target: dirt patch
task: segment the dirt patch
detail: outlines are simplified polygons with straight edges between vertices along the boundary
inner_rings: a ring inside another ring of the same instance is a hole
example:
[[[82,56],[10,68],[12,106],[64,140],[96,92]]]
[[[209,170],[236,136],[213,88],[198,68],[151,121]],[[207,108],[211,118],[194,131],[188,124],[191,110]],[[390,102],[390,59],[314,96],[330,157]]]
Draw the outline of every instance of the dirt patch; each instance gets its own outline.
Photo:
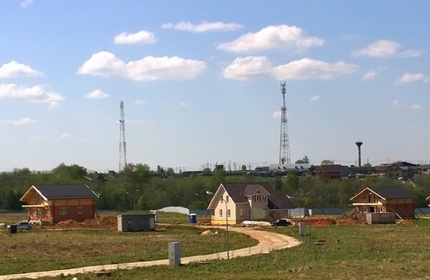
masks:
[[[117,226],[117,217],[115,216],[104,216],[106,217],[102,217],[91,219],[86,220],[82,222],[78,222],[74,220],[70,219],[68,220],[62,221],[53,226],[55,228],[63,229],[82,228],[116,228]]]
[[[357,225],[366,223],[364,214],[358,212],[358,211],[354,209],[350,211],[343,214],[339,216],[309,216],[303,219],[294,220],[294,222],[303,222],[307,225],[317,226],[340,225]]]

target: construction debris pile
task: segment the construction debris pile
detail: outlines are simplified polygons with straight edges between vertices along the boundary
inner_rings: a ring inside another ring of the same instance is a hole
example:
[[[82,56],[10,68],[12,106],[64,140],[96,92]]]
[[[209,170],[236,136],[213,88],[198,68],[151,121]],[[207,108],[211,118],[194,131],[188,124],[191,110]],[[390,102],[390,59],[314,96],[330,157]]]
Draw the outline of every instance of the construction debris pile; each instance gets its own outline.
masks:
[[[117,217],[115,216],[106,216],[102,217],[91,219],[86,220],[82,222],[78,222],[74,220],[70,219],[68,220],[62,221],[55,225],[54,228],[64,229],[71,228],[116,228],[117,226]]]

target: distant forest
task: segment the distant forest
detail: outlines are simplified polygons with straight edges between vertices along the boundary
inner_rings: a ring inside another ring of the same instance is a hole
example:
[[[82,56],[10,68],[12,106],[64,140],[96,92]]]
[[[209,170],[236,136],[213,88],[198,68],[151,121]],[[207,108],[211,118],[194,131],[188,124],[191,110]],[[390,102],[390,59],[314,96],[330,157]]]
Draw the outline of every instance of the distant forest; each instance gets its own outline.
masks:
[[[146,164],[129,164],[122,172],[105,174],[95,173],[90,173],[82,166],[61,164],[49,172],[31,172],[28,168],[17,169],[12,172],[0,173],[0,209],[9,210],[17,210],[22,209],[19,199],[32,185],[43,184],[86,184],[99,194],[100,198],[97,202],[97,209],[102,210],[115,210],[119,211],[159,209],[168,206],[181,206],[193,209],[206,209],[212,197],[219,185],[224,182],[268,182],[279,195],[289,195],[295,207],[320,208],[345,208],[351,206],[350,198],[366,186],[402,186],[416,196],[416,207],[428,207],[429,202],[425,200],[430,194],[430,175],[424,174],[416,175],[412,181],[406,182],[386,178],[374,177],[368,177],[357,179],[342,179],[323,181],[309,175],[299,176],[293,172],[289,173],[285,176],[273,177],[263,177],[253,176],[246,172],[228,172],[224,170],[205,170],[200,174],[190,173],[187,177],[172,173],[172,170],[163,171],[162,167],[153,172]]]

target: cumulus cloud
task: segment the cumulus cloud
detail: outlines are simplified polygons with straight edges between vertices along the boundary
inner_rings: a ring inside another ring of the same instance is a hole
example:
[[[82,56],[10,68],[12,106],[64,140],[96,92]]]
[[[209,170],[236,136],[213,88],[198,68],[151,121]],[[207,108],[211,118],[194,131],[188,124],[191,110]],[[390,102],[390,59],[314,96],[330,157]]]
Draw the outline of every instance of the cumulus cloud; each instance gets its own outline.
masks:
[[[72,135],[68,133],[64,133],[60,135],[60,138],[63,139],[69,139],[73,136]]]
[[[409,108],[412,110],[417,110],[421,109],[422,106],[419,104],[412,104],[414,105],[410,105]]]
[[[357,70],[357,66],[346,63],[342,61],[335,63],[330,63],[318,60],[315,60],[307,58],[304,58],[300,60],[293,61],[287,64],[278,66],[273,68],[273,74],[276,78],[280,80],[291,79],[301,80],[314,79],[322,79],[326,80],[333,79],[339,76],[349,74],[354,72]]]
[[[262,56],[257,57],[255,56],[248,56],[250,57],[237,58],[229,65],[224,69],[223,74],[225,78],[229,79],[246,80],[253,77],[260,75],[266,74],[271,72],[272,67],[270,63],[266,57]]]
[[[205,70],[206,64],[202,61],[186,59],[179,57],[158,57],[148,56],[136,61],[131,61],[127,63],[121,60],[111,53],[109,52],[103,51],[95,54],[80,67],[78,71],[79,74],[86,74],[107,77],[116,76],[125,78],[136,81],[172,80],[177,79],[194,79]]]
[[[84,98],[89,99],[93,99],[97,100],[104,99],[110,96],[102,91],[98,89],[97,89],[85,95]]]
[[[311,102],[315,102],[320,100],[320,96],[319,95],[315,95],[311,97],[310,100]]]
[[[272,117],[275,119],[281,119],[282,112],[280,111],[276,111],[272,113]]]
[[[22,0],[20,4],[21,7],[24,8],[28,7],[29,6],[33,3],[33,0]]]
[[[56,107],[60,105],[64,99],[60,94],[46,90],[43,86],[40,85],[29,87],[22,86],[14,84],[0,84],[0,99],[9,99],[20,100],[40,104],[47,105],[52,108]]]
[[[429,81],[429,77],[421,73],[405,73],[394,83],[397,85],[412,83],[417,82],[427,82]]]
[[[362,80],[366,81],[373,80],[377,77],[377,72],[372,70],[373,71],[370,71],[363,75]]]
[[[236,53],[250,53],[263,51],[272,49],[276,49],[286,51],[305,51],[314,46],[320,46],[325,42],[321,39],[316,37],[310,37],[305,35],[302,29],[295,26],[281,25],[276,26],[268,26],[255,33],[248,33],[231,42],[222,43],[217,46],[218,49]]]
[[[11,61],[11,62],[4,64],[0,67],[0,78],[10,78],[22,76],[34,76],[41,75],[41,73],[33,69],[29,66],[24,64],[19,63],[15,61]]]
[[[135,101],[135,105],[141,106],[145,104],[146,102],[144,100],[138,99]]]
[[[32,124],[36,122],[36,120],[27,117],[16,120],[5,120],[1,121],[1,123],[8,124],[16,126],[21,126],[28,125]]]
[[[128,33],[124,32],[119,34],[114,37],[114,42],[117,44],[151,44],[156,42],[156,39],[154,34],[150,32],[144,30],[134,33]]]
[[[403,103],[398,100],[393,100],[391,104],[391,107],[394,108],[403,109],[418,110],[422,108],[422,105],[418,104],[416,104],[408,105]]]
[[[420,56],[425,52],[422,50],[411,49],[402,51],[399,43],[395,41],[385,40],[377,40],[366,47],[355,52],[354,55],[358,57],[365,56],[380,58],[391,57],[395,56],[404,57],[416,57]]]
[[[241,28],[242,26],[239,24],[232,23],[214,22],[203,22],[198,24],[194,24],[190,22],[182,21],[180,22],[175,24],[169,23],[163,24],[160,28],[167,29],[172,29],[181,31],[185,31],[199,33],[218,31],[225,31],[223,32],[233,31]]]

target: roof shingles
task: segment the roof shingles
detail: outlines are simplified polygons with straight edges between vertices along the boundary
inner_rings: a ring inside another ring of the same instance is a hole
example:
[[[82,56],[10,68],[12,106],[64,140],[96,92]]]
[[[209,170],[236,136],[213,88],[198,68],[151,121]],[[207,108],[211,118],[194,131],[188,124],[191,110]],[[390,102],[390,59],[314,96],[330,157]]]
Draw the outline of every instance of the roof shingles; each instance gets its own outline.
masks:
[[[32,185],[42,196],[49,200],[62,199],[97,199],[98,195],[93,191],[85,184],[70,184],[66,185]]]

